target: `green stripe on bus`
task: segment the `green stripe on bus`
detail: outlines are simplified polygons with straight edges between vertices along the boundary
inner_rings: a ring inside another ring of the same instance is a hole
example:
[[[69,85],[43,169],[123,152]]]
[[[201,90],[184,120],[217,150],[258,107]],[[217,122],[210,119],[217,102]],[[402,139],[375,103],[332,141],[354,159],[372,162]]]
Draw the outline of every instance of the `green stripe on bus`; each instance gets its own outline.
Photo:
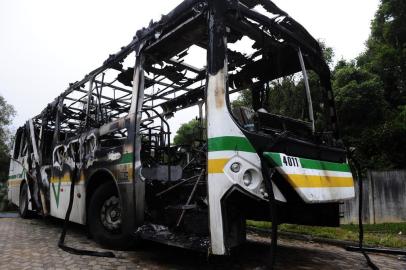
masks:
[[[55,198],[57,208],[59,208],[59,204],[60,192],[61,192],[60,188],[61,184],[61,180],[59,180],[57,190],[55,187],[54,183],[51,184],[52,188]]]
[[[23,177],[23,174],[19,174],[15,175],[11,175],[7,178],[10,180],[17,179],[19,179]]]
[[[345,163],[336,163],[324,161],[314,160],[302,158],[300,158],[299,157],[302,168],[306,169],[323,170],[329,171],[346,172],[351,172],[349,165]],[[282,162],[281,158],[280,153],[278,153],[266,152],[265,155],[268,159],[269,160],[273,161],[276,165],[280,167],[282,166]]]
[[[281,165],[282,167],[282,161],[279,153],[265,152],[264,154],[266,158],[270,161],[273,161],[276,165],[280,167]]]
[[[133,161],[133,153],[127,153],[123,155],[119,163],[121,164],[132,163]]]
[[[300,163],[301,161],[302,168],[308,169],[323,170],[331,171],[346,172],[350,172],[350,168],[348,164],[344,163],[336,163],[323,161],[315,160],[300,158]]]
[[[256,152],[252,145],[251,144],[246,138],[242,137],[228,136],[224,136],[226,137],[222,137],[210,138],[208,142],[208,150],[209,152],[220,151],[237,151],[250,152],[254,153]]]

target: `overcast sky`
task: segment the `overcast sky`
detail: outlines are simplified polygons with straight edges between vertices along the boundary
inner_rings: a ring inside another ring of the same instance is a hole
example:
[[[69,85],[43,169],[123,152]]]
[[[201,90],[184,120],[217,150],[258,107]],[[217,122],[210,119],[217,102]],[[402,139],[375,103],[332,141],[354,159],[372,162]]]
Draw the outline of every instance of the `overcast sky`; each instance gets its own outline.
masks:
[[[40,112],[46,105],[67,88],[69,83],[82,79],[84,75],[101,65],[108,55],[116,52],[123,46],[129,43],[137,30],[147,25],[151,19],[157,20],[177,5],[182,0],[119,0],[113,1],[97,0],[0,0],[0,93],[18,112],[13,126],[17,127]],[[324,41],[335,50],[336,60],[341,58],[352,59],[365,49],[364,44],[370,33],[370,22],[378,6],[379,0],[275,0],[274,2],[307,28],[313,36]]]

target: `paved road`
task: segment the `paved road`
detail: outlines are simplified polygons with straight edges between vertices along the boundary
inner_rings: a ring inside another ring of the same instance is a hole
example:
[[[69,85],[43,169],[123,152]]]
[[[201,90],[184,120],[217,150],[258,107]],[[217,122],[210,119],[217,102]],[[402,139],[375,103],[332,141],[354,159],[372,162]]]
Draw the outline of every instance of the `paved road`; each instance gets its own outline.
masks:
[[[71,255],[60,250],[56,246],[62,223],[53,219],[41,220],[24,220],[17,218],[0,218],[0,269],[148,269],[158,270],[171,269],[262,269],[269,251],[269,240],[257,235],[250,235],[250,241],[241,249],[239,253],[226,261],[213,264],[207,263],[206,255],[152,243],[146,243],[137,249],[130,251],[116,251],[117,258],[99,258]],[[346,252],[341,248],[322,244],[282,239],[279,244],[277,265],[276,269],[284,269],[288,270],[295,269],[367,269],[363,256],[359,254]],[[95,250],[102,250],[93,241],[88,239],[82,227],[74,226],[68,234],[67,243],[72,246]],[[372,260],[382,269],[406,269],[406,262],[400,260],[395,256],[389,256],[371,255]]]

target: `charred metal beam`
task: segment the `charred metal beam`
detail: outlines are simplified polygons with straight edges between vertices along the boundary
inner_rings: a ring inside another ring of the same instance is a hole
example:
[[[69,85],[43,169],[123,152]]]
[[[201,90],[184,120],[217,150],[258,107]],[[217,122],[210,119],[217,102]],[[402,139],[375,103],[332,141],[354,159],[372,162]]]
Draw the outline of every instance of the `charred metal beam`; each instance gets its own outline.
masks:
[[[98,80],[94,80],[94,83],[95,81],[96,85],[100,85],[104,87],[107,87],[124,92],[128,94],[132,94],[132,90],[130,90],[120,87],[110,84],[104,83],[103,82]]]
[[[177,108],[180,107],[183,109],[188,107],[193,106],[200,100],[204,99],[204,88],[206,87],[202,87],[195,89],[175,98],[167,102],[156,105],[159,106],[163,109],[165,114],[170,113],[177,111]]]
[[[225,15],[227,10],[227,6],[226,1],[209,0],[209,33],[208,60],[208,73],[213,76],[217,74],[222,68],[224,68],[226,57],[227,46],[224,40],[226,34]]]
[[[175,93],[175,92],[180,90],[187,91],[191,91],[186,88],[191,85],[204,79],[205,79],[205,74],[201,73],[195,79],[191,79],[187,82],[181,86],[180,87],[176,87],[171,90],[166,92],[156,97],[161,98],[167,96],[167,95]]]
[[[182,31],[186,31],[185,28],[190,28],[192,23],[203,19],[202,13],[197,13],[197,14],[178,24],[175,28],[161,36],[146,48],[146,52],[150,54],[154,55],[154,53],[160,53],[164,50],[166,53],[165,55],[161,55],[160,58],[169,58],[181,52],[185,48],[177,47],[175,46],[181,43],[177,39],[175,43],[174,37],[176,33],[180,33]],[[184,35],[179,35],[183,42],[190,46],[196,42],[196,38],[191,38]],[[201,33],[195,33],[197,37],[202,37],[205,31],[201,30]],[[196,28],[194,32],[198,32]]]
[[[266,34],[251,22],[247,20],[243,19],[239,20],[235,20],[235,18],[227,15],[226,19],[227,25],[228,25],[235,31],[239,31],[242,35],[246,35],[255,41],[263,43],[264,46],[275,47],[281,47],[282,45],[270,36]]]
[[[169,29],[179,24],[179,21],[183,21],[188,17],[192,17],[205,11],[207,5],[205,0],[185,0],[169,13],[163,17],[159,22],[151,24],[148,28],[144,28],[138,31],[131,42],[127,45],[123,47],[116,53],[109,56],[103,63],[103,65],[93,70],[82,79],[70,85],[59,97],[64,98],[79,88],[86,83],[92,78],[94,78],[103,72],[110,68],[114,68],[116,64],[122,61],[131,53],[143,42],[150,40],[155,40],[155,34],[164,32],[165,29]]]
[[[179,66],[185,69],[193,72],[197,74],[199,74],[204,71],[204,69],[200,69],[191,65],[188,64],[181,61],[176,60],[172,58],[172,59],[167,60],[165,61],[171,64]]]
[[[100,96],[104,99],[108,99],[106,100],[112,101],[114,100],[120,103],[127,104],[125,105],[129,105],[132,103],[128,102],[125,101],[119,99],[121,98],[116,99],[102,95]],[[83,90],[76,89],[75,91],[78,91],[84,93],[88,93],[87,91]],[[92,96],[97,97],[97,94],[93,93],[92,92]]]
[[[279,23],[275,21],[275,19],[268,18],[268,17],[250,9],[240,3],[239,9],[243,15],[260,23],[263,25],[268,26],[270,31],[274,31],[278,34],[281,34],[284,38],[286,40],[297,46],[303,47],[309,52],[316,57],[322,57],[321,49],[318,43],[311,35],[306,32],[304,33],[300,33],[303,28],[296,22],[289,17],[290,22],[294,24],[293,28],[286,28],[287,24],[282,22]]]

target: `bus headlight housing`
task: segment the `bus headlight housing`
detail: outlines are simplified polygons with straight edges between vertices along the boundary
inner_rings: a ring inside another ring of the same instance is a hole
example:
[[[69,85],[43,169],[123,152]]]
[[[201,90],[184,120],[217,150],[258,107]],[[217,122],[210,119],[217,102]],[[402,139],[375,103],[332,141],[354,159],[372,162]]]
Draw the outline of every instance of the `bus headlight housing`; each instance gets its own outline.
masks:
[[[247,170],[244,174],[243,177],[243,181],[244,185],[248,187],[249,186],[252,184],[253,176],[252,172],[251,170]]]
[[[233,171],[234,173],[238,173],[239,172],[241,168],[241,164],[238,162],[234,162],[231,166],[230,168],[232,172]]]

